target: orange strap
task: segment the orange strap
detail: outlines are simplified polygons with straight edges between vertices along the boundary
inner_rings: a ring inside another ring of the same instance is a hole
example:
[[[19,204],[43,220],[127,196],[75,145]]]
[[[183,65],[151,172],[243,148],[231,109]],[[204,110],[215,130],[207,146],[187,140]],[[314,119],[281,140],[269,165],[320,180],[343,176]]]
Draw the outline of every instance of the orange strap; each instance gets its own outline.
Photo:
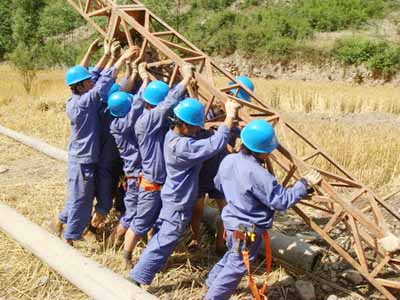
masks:
[[[139,179],[139,186],[143,188],[146,191],[157,191],[157,192],[161,191],[161,187],[163,187],[159,184],[150,182],[147,180],[142,176],[140,176]]]
[[[265,246],[266,268],[266,277],[264,281],[263,287],[259,290],[258,289],[256,283],[255,283],[252,275],[248,250],[246,248],[242,253],[243,259],[248,272],[249,280],[249,286],[255,300],[267,300],[267,280],[270,273],[272,261],[272,252],[271,248],[269,235],[267,231],[264,231],[262,235],[264,242]]]

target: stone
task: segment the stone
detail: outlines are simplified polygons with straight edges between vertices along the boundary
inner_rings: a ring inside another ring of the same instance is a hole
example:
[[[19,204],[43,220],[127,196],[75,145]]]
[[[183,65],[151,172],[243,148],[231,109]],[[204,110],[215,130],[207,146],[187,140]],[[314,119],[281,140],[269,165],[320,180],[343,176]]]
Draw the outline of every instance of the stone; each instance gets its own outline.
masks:
[[[288,275],[286,275],[282,277],[279,281],[279,283],[283,285],[284,286],[288,287],[289,286],[293,286],[295,282],[292,276]]]
[[[316,300],[315,290],[314,286],[310,281],[298,280],[295,284],[296,289],[299,295],[302,300]]]
[[[335,295],[331,295],[325,300],[339,300],[339,298]]]
[[[324,292],[329,292],[333,291],[333,289],[330,285],[324,284],[323,284],[321,288],[322,288],[322,290],[326,291]]]
[[[385,237],[379,240],[378,242],[382,248],[386,251],[390,252],[394,252],[400,250],[400,238],[396,237],[396,236],[389,232],[390,233],[387,233]]]
[[[348,281],[354,284],[361,284],[363,281],[364,280],[361,274],[355,270],[349,269],[347,270],[346,270],[342,273],[342,277]]]

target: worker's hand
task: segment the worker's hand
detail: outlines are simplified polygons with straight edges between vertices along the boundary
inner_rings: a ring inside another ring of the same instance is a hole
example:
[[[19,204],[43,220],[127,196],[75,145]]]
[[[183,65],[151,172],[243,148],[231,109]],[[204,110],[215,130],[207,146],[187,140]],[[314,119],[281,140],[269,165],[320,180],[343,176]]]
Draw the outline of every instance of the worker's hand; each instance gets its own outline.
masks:
[[[103,46],[104,48],[104,55],[109,56],[111,55],[111,41],[107,41],[105,38]]]
[[[113,41],[111,44],[110,50],[112,58],[116,58],[118,55],[121,48],[120,42],[118,41]]]
[[[146,69],[147,63],[143,62],[144,63],[140,63],[138,67],[139,76],[140,76],[142,80],[148,80],[149,78],[149,77],[148,73]]]
[[[97,39],[92,42],[92,43],[89,47],[89,51],[92,55],[94,53],[101,48],[100,39]]]
[[[193,77],[194,66],[192,64],[188,63],[185,62],[181,68],[181,73],[184,78],[188,78]]]
[[[133,46],[131,47],[130,47],[126,50],[125,51],[122,56],[124,60],[131,59],[133,57],[138,54],[138,47],[134,46]]]
[[[239,110],[240,106],[240,104],[234,101],[230,100],[228,100],[225,104],[225,109],[227,117],[231,118],[235,118],[238,110]]]
[[[317,171],[313,169],[313,170],[310,171],[303,177],[307,182],[310,186],[314,186],[319,184],[320,183],[322,179],[321,174]]]

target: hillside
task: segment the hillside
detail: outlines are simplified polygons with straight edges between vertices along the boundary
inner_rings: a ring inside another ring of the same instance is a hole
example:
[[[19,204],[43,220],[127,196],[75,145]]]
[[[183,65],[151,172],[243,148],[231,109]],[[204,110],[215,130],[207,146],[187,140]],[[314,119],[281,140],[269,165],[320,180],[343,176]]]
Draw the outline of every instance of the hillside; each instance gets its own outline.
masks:
[[[389,81],[394,78],[400,69],[399,27],[400,19],[400,3],[395,0],[294,0],[290,1],[266,0],[145,0],[141,1],[208,54],[217,58],[233,71],[247,73],[251,75],[268,78],[291,78],[288,74],[298,73],[293,79],[314,79],[312,75],[317,73],[329,80],[350,79],[354,81],[377,80]],[[7,59],[24,56],[36,57],[36,67],[47,67],[72,65],[82,53],[82,49],[87,46],[87,35],[82,39],[79,34],[67,34],[86,23],[62,0],[47,0],[31,1],[14,0],[0,5],[0,16],[7,20],[0,28],[0,57]],[[61,35],[66,38],[54,40],[50,37]],[[21,15],[28,15],[21,26]],[[117,1],[122,4],[130,3],[129,0]],[[29,13],[36,17],[29,18]]]

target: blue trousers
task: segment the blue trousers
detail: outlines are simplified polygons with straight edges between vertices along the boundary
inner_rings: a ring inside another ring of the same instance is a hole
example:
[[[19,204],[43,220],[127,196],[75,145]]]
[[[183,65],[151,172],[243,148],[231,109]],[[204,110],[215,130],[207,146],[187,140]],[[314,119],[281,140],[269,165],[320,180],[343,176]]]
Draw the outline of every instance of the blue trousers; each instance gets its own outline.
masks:
[[[129,228],[137,212],[138,196],[138,178],[128,177],[126,185],[126,191],[124,199],[124,202],[126,210],[124,214],[121,218],[120,220],[120,224],[125,228]]]
[[[84,230],[89,224],[91,216],[95,191],[95,164],[82,164],[68,160],[67,173],[67,196],[66,203],[63,210],[59,215],[59,220],[66,225],[64,232],[64,238],[68,240],[79,240]]]
[[[155,224],[159,216],[162,204],[161,202],[160,191],[146,191],[142,188],[139,188],[139,192],[137,208],[137,212],[130,226],[131,230],[140,236],[144,236]]]
[[[96,195],[97,203],[95,207],[96,211],[106,216],[112,207],[113,202],[112,202],[115,195],[118,183],[120,172],[122,170],[122,166],[117,163],[99,163],[97,168],[96,177]]]
[[[209,288],[204,300],[229,300],[232,295],[235,291],[240,281],[247,271],[241,252],[235,249],[235,242],[233,238],[233,231],[226,230],[226,242],[228,250],[212,269],[209,274],[206,283]],[[259,233],[256,239],[252,245],[249,254],[251,264],[256,259],[262,237]]]
[[[182,237],[189,222],[189,219],[185,218],[184,214],[179,211],[174,211],[170,220],[158,219],[156,226],[158,230],[156,234],[152,238],[143,252],[134,268],[130,272],[129,276],[137,282],[141,284],[150,284],[156,275],[165,265],[167,261],[180,239]]]

